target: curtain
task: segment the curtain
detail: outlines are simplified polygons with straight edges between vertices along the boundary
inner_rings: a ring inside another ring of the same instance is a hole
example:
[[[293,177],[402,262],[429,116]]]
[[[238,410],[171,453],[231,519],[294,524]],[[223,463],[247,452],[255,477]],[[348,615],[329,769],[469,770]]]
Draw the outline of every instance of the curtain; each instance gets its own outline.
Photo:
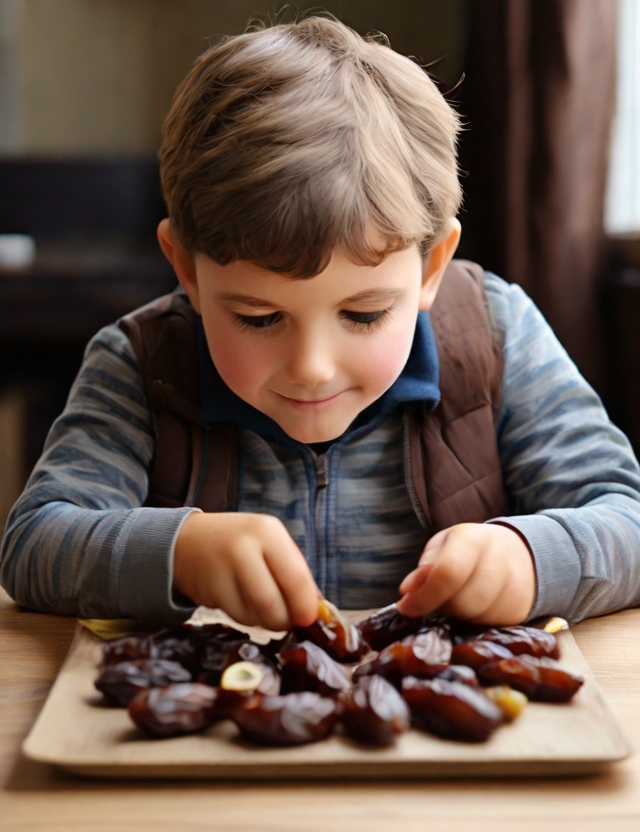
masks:
[[[460,147],[466,194],[463,230],[468,239],[462,251],[511,281],[519,283],[532,296],[583,373],[597,386],[604,384],[597,284],[603,240],[603,210],[609,139],[615,96],[617,2],[612,0],[476,0],[470,3],[466,77],[460,89],[460,109],[467,127]]]

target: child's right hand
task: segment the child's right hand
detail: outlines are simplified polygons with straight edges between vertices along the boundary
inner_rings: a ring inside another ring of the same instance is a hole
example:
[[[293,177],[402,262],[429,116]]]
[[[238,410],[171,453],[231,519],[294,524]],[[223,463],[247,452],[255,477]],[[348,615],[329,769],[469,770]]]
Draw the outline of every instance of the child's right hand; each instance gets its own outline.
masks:
[[[192,512],[182,524],[175,545],[173,572],[173,585],[196,604],[221,608],[240,624],[259,625],[272,630],[287,630],[294,626],[308,626],[316,619],[320,594],[303,555],[279,519],[269,515],[244,513],[208,513]]]

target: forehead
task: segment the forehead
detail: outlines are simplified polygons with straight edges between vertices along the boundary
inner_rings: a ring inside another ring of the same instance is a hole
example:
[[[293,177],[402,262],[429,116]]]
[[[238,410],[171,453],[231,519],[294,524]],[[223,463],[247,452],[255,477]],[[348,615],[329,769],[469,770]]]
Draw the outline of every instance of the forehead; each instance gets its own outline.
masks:
[[[341,301],[381,301],[394,297],[418,283],[422,273],[422,258],[417,244],[409,248],[391,253],[378,266],[370,266],[354,263],[341,248],[334,249],[327,267],[316,276],[302,279],[276,273],[249,261],[239,260],[223,266],[203,254],[196,254],[196,271],[200,288],[212,293],[220,300],[246,302],[250,305],[258,305],[257,301],[278,297],[279,302],[297,297],[310,298],[328,296]]]

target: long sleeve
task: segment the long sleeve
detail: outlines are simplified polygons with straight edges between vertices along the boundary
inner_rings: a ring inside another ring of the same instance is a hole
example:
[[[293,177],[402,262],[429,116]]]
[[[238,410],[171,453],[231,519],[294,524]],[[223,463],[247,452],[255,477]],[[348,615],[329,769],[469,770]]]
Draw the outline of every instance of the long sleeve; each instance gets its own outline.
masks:
[[[489,274],[485,278],[488,299],[504,341],[503,405],[497,432],[505,485],[511,499],[511,516],[496,520],[516,529],[525,537],[533,554],[537,578],[537,595],[531,617],[557,613],[573,621],[640,603],[640,469],[627,439],[610,421],[598,397],[578,371],[533,303],[518,287]]]
[[[142,383],[131,345],[119,328],[112,326],[101,330],[88,345],[81,369],[71,391],[67,406],[50,431],[43,453],[23,493],[10,514],[3,539],[0,564],[0,579],[7,592],[19,603],[32,609],[91,617],[134,617],[152,621],[177,622],[189,617],[193,608],[175,604],[171,589],[173,545],[181,524],[192,509],[159,509],[142,507],[148,488],[148,471],[154,452],[152,418],[142,391]]]

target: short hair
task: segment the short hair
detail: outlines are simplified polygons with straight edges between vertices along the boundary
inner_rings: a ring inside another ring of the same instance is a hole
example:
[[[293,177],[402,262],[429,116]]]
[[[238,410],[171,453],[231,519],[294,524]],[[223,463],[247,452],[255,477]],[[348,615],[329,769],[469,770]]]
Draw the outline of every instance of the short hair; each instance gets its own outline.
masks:
[[[163,140],[159,154],[162,186],[173,230],[183,247],[203,253],[221,265],[243,259],[291,277],[310,277],[324,270],[335,247],[340,246],[355,263],[377,266],[386,255],[418,243],[424,254],[444,236],[462,201],[455,152],[460,120],[428,75],[416,62],[395,52],[378,38],[364,38],[334,18],[312,16],[222,39],[202,54],[178,89],[163,127]]]

